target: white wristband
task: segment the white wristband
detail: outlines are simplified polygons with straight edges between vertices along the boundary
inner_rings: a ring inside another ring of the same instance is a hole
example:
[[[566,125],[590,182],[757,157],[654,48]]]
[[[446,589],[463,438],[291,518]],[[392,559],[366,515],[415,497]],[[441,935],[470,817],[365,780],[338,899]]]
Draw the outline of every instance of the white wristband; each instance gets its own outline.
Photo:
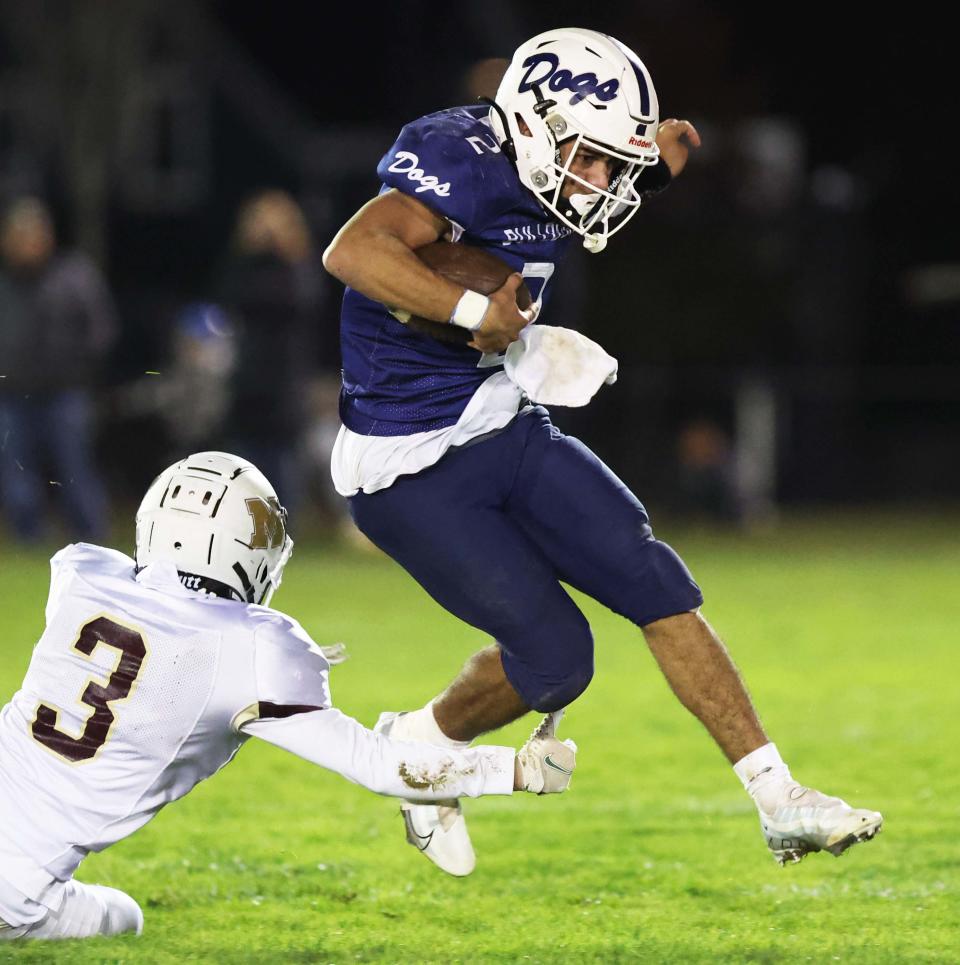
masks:
[[[480,329],[489,306],[489,298],[477,292],[467,289],[458,301],[450,318],[450,323],[473,331]]]

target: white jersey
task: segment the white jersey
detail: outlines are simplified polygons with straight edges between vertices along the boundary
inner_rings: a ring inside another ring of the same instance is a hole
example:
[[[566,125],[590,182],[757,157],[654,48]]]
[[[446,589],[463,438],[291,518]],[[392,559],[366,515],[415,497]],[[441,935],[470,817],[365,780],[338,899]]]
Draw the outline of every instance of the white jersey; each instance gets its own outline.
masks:
[[[56,909],[63,886],[88,852],[104,849],[142,827],[163,807],[227,764],[249,736],[257,736],[335,771],[375,791],[415,799],[512,792],[514,751],[508,748],[477,748],[463,752],[394,741],[373,733],[331,707],[326,658],[296,621],[274,610],[197,593],[182,586],[173,563],[157,562],[136,574],[134,560],[116,551],[77,543],[54,556],[45,631],[35,649],[23,686],[0,714],[0,877],[29,899]]]
[[[503,428],[515,418],[523,398],[523,392],[502,371],[490,377],[479,386],[456,423],[449,427],[406,435],[392,436],[363,435],[341,426],[331,457],[331,473],[335,488],[340,495],[349,497],[360,491],[369,494],[390,487],[400,475],[415,474],[437,463],[451,447],[463,445],[470,440]]]

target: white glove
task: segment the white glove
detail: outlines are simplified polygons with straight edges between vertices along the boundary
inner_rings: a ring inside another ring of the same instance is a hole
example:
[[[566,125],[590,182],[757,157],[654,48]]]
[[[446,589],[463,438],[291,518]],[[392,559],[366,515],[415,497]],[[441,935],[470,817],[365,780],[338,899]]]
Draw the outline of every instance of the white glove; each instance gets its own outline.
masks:
[[[598,344],[576,331],[560,327],[543,325],[529,325],[520,332],[518,339],[507,348],[504,360],[504,370],[512,382],[522,389],[530,400],[538,403],[577,407],[586,405],[603,384],[613,384],[617,379],[618,362]]]
[[[547,716],[516,755],[521,768],[522,790],[538,794],[564,792],[569,786],[575,766],[577,746],[572,740],[561,741],[554,736],[556,725],[563,714],[562,710]]]

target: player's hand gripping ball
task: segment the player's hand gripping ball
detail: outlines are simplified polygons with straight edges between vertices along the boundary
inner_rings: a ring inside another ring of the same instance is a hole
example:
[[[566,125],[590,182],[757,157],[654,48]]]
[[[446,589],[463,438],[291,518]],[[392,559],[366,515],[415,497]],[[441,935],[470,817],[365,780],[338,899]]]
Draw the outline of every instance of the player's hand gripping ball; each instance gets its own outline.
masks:
[[[438,241],[417,249],[415,253],[426,266],[450,281],[484,295],[489,295],[503,286],[507,278],[516,271],[504,261],[486,251],[466,244]],[[392,309],[394,316],[414,330],[443,342],[465,345],[474,338],[474,333],[458,326],[435,321]],[[532,297],[525,282],[519,286],[516,296],[518,308],[522,310],[528,309],[532,303]]]

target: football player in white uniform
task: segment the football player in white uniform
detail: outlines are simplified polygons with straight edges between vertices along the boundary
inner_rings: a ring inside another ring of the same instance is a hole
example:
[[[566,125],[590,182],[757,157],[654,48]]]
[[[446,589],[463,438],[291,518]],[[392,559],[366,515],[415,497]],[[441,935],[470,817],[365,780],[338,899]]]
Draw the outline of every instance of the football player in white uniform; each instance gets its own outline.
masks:
[[[137,902],[118,890],[79,883],[72,877],[86,855],[106,848],[143,827],[157,812],[227,764],[251,735],[272,743],[381,794],[425,801],[527,790],[539,793],[565,790],[575,763],[575,747],[542,728],[520,751],[491,745],[462,750],[399,741],[374,733],[332,707],[328,685],[328,659],[296,621],[268,606],[292,550],[284,511],[267,479],[250,463],[225,453],[199,453],[167,469],[153,482],[137,513],[136,560],[117,551],[81,543],[55,554],[44,630],[21,688],[0,714],[0,938],[76,938],[141,931],[143,916]]]

